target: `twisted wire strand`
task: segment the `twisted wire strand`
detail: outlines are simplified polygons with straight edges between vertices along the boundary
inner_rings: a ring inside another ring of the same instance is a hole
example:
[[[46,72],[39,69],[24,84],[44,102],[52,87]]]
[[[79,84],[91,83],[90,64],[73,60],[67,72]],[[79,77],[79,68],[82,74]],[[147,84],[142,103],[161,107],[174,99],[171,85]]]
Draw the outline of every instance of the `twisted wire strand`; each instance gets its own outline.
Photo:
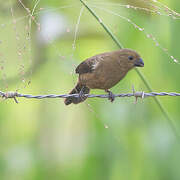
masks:
[[[37,99],[54,98],[60,98],[75,97],[79,97],[82,95],[78,94],[62,94],[58,95],[54,94],[42,95],[37,95],[25,94],[21,94],[17,92],[4,92],[0,91],[0,95],[1,97],[6,99],[10,98],[14,98],[17,103],[16,97],[32,98]],[[180,93],[172,92],[154,92],[146,93],[142,91],[142,92],[125,93],[119,94],[114,94],[115,97],[131,97],[133,96],[137,98],[142,98],[158,96],[180,96]],[[84,96],[90,98],[109,98],[109,95],[107,94],[98,94],[100,95],[92,94],[86,94],[82,96]]]

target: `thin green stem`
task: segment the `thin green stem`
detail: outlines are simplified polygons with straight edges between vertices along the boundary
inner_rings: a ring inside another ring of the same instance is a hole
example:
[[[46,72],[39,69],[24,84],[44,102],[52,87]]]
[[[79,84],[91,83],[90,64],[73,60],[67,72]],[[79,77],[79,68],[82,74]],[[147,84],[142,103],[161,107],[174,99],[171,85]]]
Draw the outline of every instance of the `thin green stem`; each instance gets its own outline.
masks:
[[[80,1],[94,17],[100,24],[113,40],[117,45],[119,48],[123,48],[123,46],[119,41],[117,38],[108,27],[109,26],[106,26],[97,14],[82,0],[80,0]],[[179,141],[180,137],[179,133],[175,125],[173,120],[172,120],[167,112],[167,111],[164,107],[160,101],[157,97],[154,97],[154,99],[156,103],[160,109],[164,116],[167,120],[173,130],[175,134]],[[146,79],[144,75],[139,69],[135,68],[135,70],[141,79],[142,80],[149,91],[153,91],[151,86],[147,79]]]

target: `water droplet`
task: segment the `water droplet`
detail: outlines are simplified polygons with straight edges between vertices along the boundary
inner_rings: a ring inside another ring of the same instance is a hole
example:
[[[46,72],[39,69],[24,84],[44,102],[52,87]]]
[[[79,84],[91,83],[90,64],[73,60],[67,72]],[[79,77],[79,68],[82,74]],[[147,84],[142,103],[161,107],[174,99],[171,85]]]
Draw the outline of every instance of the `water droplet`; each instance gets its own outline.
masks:
[[[135,24],[134,23],[134,27],[139,29],[139,27]]]
[[[104,125],[104,128],[106,129],[110,128],[106,125]]]
[[[126,8],[130,8],[130,5],[126,5]]]
[[[147,34],[147,38],[150,38],[152,36],[149,34]]]
[[[23,54],[20,52],[18,52],[18,55],[21,56]]]
[[[173,62],[178,63],[178,60],[176,59],[173,60],[175,61]]]
[[[144,28],[139,28],[140,31],[144,31]]]
[[[99,17],[99,23],[102,23],[102,21]]]

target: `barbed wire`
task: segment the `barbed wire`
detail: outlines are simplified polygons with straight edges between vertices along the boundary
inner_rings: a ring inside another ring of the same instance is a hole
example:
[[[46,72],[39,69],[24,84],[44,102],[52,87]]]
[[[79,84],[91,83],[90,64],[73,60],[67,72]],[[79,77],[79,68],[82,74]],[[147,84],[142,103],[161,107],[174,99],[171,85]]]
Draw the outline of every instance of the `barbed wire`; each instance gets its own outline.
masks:
[[[22,94],[21,94],[17,92],[4,92],[0,91],[0,95],[3,99],[7,99],[12,98],[14,99],[16,103],[18,103],[17,98],[17,97],[20,98],[22,97],[30,99],[31,98],[37,99],[54,98],[59,98],[76,97],[80,97],[83,95],[77,94],[65,94],[55,95],[57,94],[40,95]],[[162,96],[180,96],[180,93],[172,92],[154,92],[146,93],[142,91],[140,92],[135,92],[134,88],[133,91],[133,93],[128,93],[114,94],[114,97],[130,97],[134,96],[136,99],[137,101],[137,98],[142,98],[142,99],[147,97]],[[109,98],[109,95],[107,94],[98,94],[100,95],[92,94],[85,94],[82,96],[90,98]]]

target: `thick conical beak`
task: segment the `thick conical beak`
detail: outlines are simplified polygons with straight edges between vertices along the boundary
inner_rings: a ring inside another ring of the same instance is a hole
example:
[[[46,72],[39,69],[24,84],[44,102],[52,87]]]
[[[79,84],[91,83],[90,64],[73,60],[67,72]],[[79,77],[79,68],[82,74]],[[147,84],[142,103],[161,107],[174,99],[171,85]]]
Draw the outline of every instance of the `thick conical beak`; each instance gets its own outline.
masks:
[[[144,67],[144,63],[142,59],[140,58],[135,61],[135,66],[140,67]]]

